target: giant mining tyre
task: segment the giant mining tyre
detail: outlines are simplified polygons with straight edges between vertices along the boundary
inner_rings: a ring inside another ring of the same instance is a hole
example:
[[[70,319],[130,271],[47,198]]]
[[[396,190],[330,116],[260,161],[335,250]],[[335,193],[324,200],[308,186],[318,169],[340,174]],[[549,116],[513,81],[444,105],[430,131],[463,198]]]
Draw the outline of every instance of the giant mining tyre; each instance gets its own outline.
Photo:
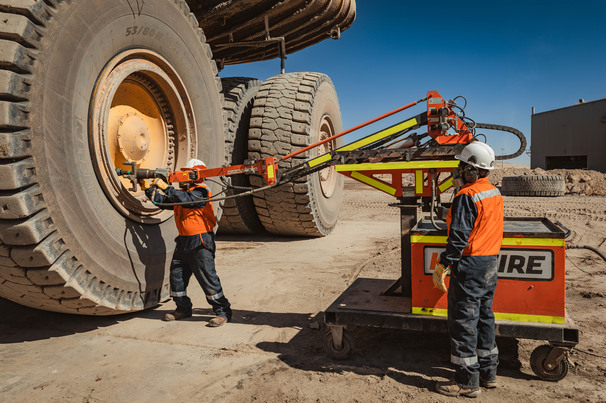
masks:
[[[248,157],[248,139],[250,115],[255,97],[262,82],[258,79],[242,77],[228,77],[222,79],[222,92],[224,96],[224,112],[227,126],[226,135],[226,165],[242,165]],[[222,215],[219,221],[218,233],[225,234],[250,234],[262,232],[264,229],[256,211],[252,195],[240,197],[225,200],[223,204]],[[251,187],[249,175],[239,174],[225,178],[233,188],[227,191],[226,196],[230,196],[245,191]]]
[[[528,175],[524,176],[517,176],[503,177],[501,189],[501,193],[506,196],[552,197],[561,196],[565,195],[566,187],[564,178],[558,175]]]
[[[249,135],[249,157],[254,159],[285,156],[304,147],[337,134],[342,130],[341,118],[337,95],[332,82],[328,76],[318,73],[304,72],[284,74],[270,78],[264,82],[257,94],[251,115]],[[343,177],[337,173],[333,166],[278,187],[254,194],[254,201],[258,215],[265,229],[273,234],[295,236],[324,236],[330,233],[336,225],[343,194]],[[279,172],[302,163],[312,158],[338,148],[343,141],[339,138],[291,158],[279,162]],[[263,186],[262,178],[253,176],[250,183],[256,186]]]
[[[116,174],[116,168],[128,168],[123,162],[135,162],[143,168],[180,168],[191,157],[203,158],[210,166],[220,166],[224,161],[224,139],[220,84],[210,50],[198,25],[183,0],[148,0],[141,2],[113,0],[62,1],[0,0],[0,201],[0,296],[27,306],[58,312],[106,315],[139,310],[155,305],[169,296],[168,269],[176,232],[171,211],[160,210],[148,201],[142,191],[129,191],[130,183]]]

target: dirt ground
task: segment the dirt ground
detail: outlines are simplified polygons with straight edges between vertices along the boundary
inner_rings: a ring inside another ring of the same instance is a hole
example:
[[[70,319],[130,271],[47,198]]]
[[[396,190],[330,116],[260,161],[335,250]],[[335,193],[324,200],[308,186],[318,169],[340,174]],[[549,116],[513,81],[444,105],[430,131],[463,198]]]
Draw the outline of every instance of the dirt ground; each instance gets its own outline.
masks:
[[[456,400],[433,392],[435,382],[452,377],[447,335],[359,327],[353,330],[355,349],[350,359],[334,362],[323,351],[324,328],[322,312],[358,277],[397,279],[400,271],[399,210],[388,205],[396,200],[375,190],[348,181],[339,224],[332,234],[322,239],[289,239],[269,237],[221,237],[218,242],[217,266],[226,293],[234,309],[234,321],[220,328],[205,327],[211,313],[197,284],[189,285],[196,308],[193,319],[169,323],[159,319],[175,306],[169,301],[152,310],[114,317],[84,317],[37,311],[0,299],[0,401],[91,402],[201,401],[206,402],[346,402],[397,401],[447,402]],[[570,353],[570,373],[558,383],[540,381],[530,369],[529,355],[543,341],[519,340],[518,347],[509,340],[500,340],[501,359],[497,389],[485,390],[476,402],[546,401],[605,402],[606,394],[606,263],[588,249],[567,250],[566,264],[568,313],[580,329],[580,342]],[[570,243],[590,245],[606,254],[606,197],[568,195],[554,198],[505,197],[506,216],[546,217],[571,229]],[[523,168],[507,166],[499,175],[528,173]]]

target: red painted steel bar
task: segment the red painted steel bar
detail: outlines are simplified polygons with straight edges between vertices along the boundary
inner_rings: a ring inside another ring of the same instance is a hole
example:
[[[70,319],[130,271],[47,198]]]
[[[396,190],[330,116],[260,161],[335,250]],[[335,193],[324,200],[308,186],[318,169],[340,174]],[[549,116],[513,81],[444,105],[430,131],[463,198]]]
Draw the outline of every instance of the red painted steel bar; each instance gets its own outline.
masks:
[[[417,101],[412,102],[399,108],[380,116],[361,124],[318,142],[305,147],[282,157],[281,160],[285,160],[292,157],[311,149],[328,142],[359,129],[390,116],[394,114],[409,108],[418,104],[418,103],[426,101],[429,97],[425,97]]]

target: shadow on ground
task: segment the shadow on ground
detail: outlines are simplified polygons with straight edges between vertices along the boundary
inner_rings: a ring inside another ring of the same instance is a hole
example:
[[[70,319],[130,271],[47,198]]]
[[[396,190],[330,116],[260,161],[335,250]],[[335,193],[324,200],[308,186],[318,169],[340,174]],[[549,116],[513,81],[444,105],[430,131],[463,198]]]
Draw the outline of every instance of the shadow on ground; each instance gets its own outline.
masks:
[[[91,316],[67,314],[38,310],[20,305],[5,299],[0,298],[0,315],[3,319],[0,323],[0,344],[5,344],[47,339],[92,331],[100,328],[112,326],[134,319],[147,319],[160,322],[165,314],[174,310],[174,304],[170,303],[159,305],[153,308],[142,311],[112,316]],[[297,313],[264,312],[245,310],[234,310],[231,323],[238,324],[261,326],[268,326],[276,328],[289,328],[308,327],[311,320],[310,314]],[[207,322],[215,316],[212,309],[194,308],[192,317],[183,320],[190,321]]]
[[[442,333],[429,333],[381,328],[357,327],[350,330],[354,343],[352,354],[344,360],[337,360],[330,358],[324,347],[325,334],[329,331],[323,324],[318,330],[305,326],[296,336],[286,343],[278,342],[263,342],[256,345],[262,350],[278,354],[278,358],[290,367],[301,370],[319,372],[350,372],[361,375],[387,376],[402,384],[433,390],[435,382],[432,378],[451,379],[454,375],[454,368],[450,363],[450,350],[448,334]],[[499,376],[521,379],[532,379],[532,377],[520,371],[521,365],[518,359],[518,347],[516,339],[498,339],[501,359],[498,371]],[[320,313],[320,318],[315,318],[316,323],[324,323]]]
[[[231,323],[237,324],[283,328],[300,328],[299,332],[287,342],[262,342],[257,344],[258,349],[278,354],[278,358],[290,367],[301,370],[319,372],[351,372],[362,375],[389,376],[400,383],[433,390],[434,381],[430,379],[439,377],[447,379],[453,377],[453,370],[449,362],[450,353],[448,335],[444,333],[427,333],[379,328],[357,327],[350,330],[355,343],[351,356],[346,359],[337,361],[328,356],[324,347],[325,334],[329,330],[325,327],[322,313],[315,316],[304,313],[284,313],[235,310]],[[6,344],[46,339],[91,331],[96,329],[115,325],[134,318],[140,318],[160,321],[164,315],[173,309],[170,303],[145,311],[107,317],[71,315],[31,309],[0,298],[0,314],[4,318],[0,323],[0,343]],[[517,340],[513,339],[499,339],[498,343],[500,352],[499,376],[530,380],[532,377],[520,371]],[[206,322],[214,316],[212,310],[196,308],[192,317],[185,320]]]
[[[23,306],[5,299],[0,298],[0,314],[2,318],[0,325],[0,343],[17,343],[25,341],[31,341],[63,336],[77,333],[81,333],[116,324],[120,321],[127,320],[137,315],[132,313],[115,316],[91,316],[75,315],[44,311]]]

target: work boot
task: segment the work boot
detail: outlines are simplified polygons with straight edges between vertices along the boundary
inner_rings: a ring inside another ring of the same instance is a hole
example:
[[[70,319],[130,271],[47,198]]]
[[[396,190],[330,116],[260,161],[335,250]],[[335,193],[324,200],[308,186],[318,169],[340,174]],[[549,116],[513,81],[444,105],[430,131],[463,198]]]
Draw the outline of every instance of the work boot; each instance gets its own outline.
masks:
[[[496,388],[497,386],[496,378],[495,378],[491,380],[486,380],[481,377],[480,378],[480,385],[485,388],[490,389]]]
[[[454,397],[459,396],[463,396],[473,398],[478,397],[481,393],[480,387],[474,389],[470,388],[466,388],[459,386],[457,382],[453,380],[445,382],[437,382],[436,387],[436,391],[441,394]]]
[[[191,312],[187,313],[183,313],[178,311],[173,311],[175,312],[168,313],[163,317],[163,321],[170,321],[179,320],[191,317],[192,313]]]
[[[216,316],[209,321],[208,326],[211,327],[217,327],[221,326],[227,322],[228,322],[228,319],[226,317],[220,316]]]

